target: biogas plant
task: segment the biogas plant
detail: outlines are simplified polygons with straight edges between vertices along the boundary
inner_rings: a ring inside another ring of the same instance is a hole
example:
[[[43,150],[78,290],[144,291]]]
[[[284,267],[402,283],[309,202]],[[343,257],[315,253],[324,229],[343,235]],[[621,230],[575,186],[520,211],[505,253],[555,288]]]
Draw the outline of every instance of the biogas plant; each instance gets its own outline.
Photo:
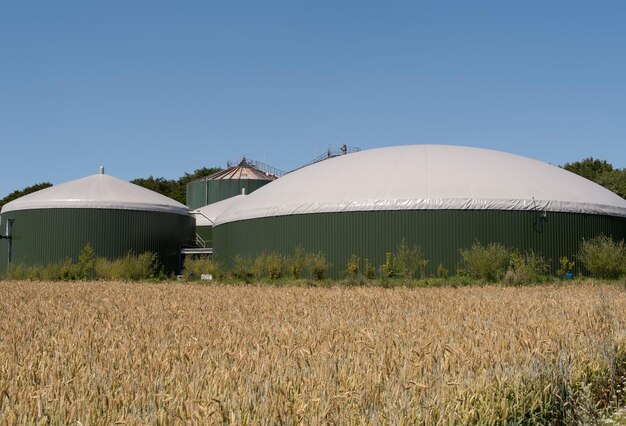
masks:
[[[496,242],[510,248],[542,254],[556,269],[560,256],[574,258],[583,240],[603,235],[619,240],[626,239],[626,200],[597,184],[553,165],[509,153],[461,146],[431,145],[408,145],[365,150],[343,149],[286,174],[245,159],[225,170],[187,185],[187,206],[149,190],[105,174],[102,168],[98,174],[47,188],[7,203],[0,212],[0,228],[4,237],[0,243],[0,276],[14,261],[29,265],[57,262],[67,258],[77,259],[84,246],[90,244],[98,256],[114,259],[130,252],[154,251],[167,274],[180,273],[184,255],[208,255],[229,266],[236,256],[255,256],[272,252],[291,256],[298,246],[308,252],[323,253],[331,266],[330,276],[338,277],[352,254],[378,265],[385,261],[385,255],[403,242],[410,246],[420,246],[431,264],[455,270],[460,260],[460,251],[479,241],[485,244]]]

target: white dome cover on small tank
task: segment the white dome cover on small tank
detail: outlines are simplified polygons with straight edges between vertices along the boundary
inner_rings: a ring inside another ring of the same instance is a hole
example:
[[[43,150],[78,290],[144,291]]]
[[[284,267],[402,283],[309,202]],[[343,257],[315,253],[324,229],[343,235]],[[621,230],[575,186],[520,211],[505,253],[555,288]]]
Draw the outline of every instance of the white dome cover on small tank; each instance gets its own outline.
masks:
[[[597,184],[558,167],[522,156],[482,148],[442,145],[407,145],[368,150],[337,157],[317,163],[292,172],[252,193],[242,202],[218,216],[215,225],[237,221],[264,217],[333,212],[399,210],[512,210],[584,213],[626,217],[626,200]]]
[[[3,206],[1,213],[5,213],[11,211],[41,209],[77,208],[132,210],[166,212],[184,215],[188,215],[189,211],[188,207],[163,195],[123,180],[106,174],[101,167],[100,173],[57,185],[26,195],[8,203]]]
[[[247,197],[247,195],[240,194],[214,203],[212,203],[194,210],[190,211],[191,215],[195,217],[196,221],[196,226],[212,226],[219,215],[225,211],[233,207]]]

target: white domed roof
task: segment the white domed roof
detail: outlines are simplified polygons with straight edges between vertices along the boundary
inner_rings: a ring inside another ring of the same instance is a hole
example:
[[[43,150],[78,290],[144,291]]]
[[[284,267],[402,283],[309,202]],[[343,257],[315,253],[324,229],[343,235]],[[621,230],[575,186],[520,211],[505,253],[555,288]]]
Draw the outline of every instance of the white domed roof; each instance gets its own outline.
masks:
[[[515,210],[587,213],[626,217],[626,200],[595,183],[555,166],[525,157],[497,151],[467,147],[440,145],[408,145],[368,150],[329,159],[295,171],[253,192],[245,201],[226,211],[217,218],[216,225],[235,221],[262,217],[329,212],[396,210],[432,210],[443,209],[466,210]]]
[[[190,213],[196,218],[196,226],[212,226],[218,216],[225,211],[231,208],[246,198],[246,195],[240,194],[202,207],[191,211]]]
[[[189,211],[188,207],[176,201],[158,193],[109,175],[97,174],[57,185],[26,195],[4,205],[1,211],[3,213],[19,210],[65,208],[95,208],[167,212],[187,215]]]

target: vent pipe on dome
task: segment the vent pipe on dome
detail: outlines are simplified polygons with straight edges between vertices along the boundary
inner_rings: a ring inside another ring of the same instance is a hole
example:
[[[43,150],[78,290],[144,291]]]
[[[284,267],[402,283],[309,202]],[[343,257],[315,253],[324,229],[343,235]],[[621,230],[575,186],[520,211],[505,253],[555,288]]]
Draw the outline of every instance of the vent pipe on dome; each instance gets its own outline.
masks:
[[[104,166],[99,166],[99,174],[102,175],[104,174]]]

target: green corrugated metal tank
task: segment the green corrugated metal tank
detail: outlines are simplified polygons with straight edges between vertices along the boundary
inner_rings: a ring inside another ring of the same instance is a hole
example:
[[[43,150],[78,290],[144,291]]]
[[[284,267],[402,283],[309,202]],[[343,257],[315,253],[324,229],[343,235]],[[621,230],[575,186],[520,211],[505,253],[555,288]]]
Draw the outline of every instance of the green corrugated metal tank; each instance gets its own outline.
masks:
[[[189,183],[186,186],[186,204],[191,209],[196,209],[240,194],[244,191],[249,194],[277,178],[275,174],[262,171],[243,158],[237,165]]]
[[[43,265],[61,261],[67,258],[75,260],[88,243],[93,247],[96,256],[113,259],[125,256],[131,251],[137,254],[149,251],[156,253],[166,273],[178,273],[180,247],[195,243],[195,223],[186,206],[160,194],[105,174],[102,167],[98,174],[47,188],[25,196],[4,205],[0,214],[0,234],[10,234],[11,240],[4,239],[0,241],[0,277],[5,274],[9,264]]]
[[[242,202],[217,217],[213,231],[215,258],[229,265],[236,255],[247,256],[276,252],[291,255],[299,244],[307,251],[324,253],[332,266],[331,275],[339,277],[353,253],[377,266],[385,262],[385,253],[393,251],[404,240],[410,246],[419,245],[429,261],[427,273],[434,274],[440,264],[454,274],[460,262],[460,249],[468,248],[477,240],[484,244],[499,242],[510,248],[540,253],[551,262],[554,272],[562,255],[574,260],[582,240],[603,234],[619,240],[626,238],[626,201],[603,187],[560,168],[521,156],[479,148],[439,145],[406,145],[358,152],[316,163],[293,172],[251,194]]]

